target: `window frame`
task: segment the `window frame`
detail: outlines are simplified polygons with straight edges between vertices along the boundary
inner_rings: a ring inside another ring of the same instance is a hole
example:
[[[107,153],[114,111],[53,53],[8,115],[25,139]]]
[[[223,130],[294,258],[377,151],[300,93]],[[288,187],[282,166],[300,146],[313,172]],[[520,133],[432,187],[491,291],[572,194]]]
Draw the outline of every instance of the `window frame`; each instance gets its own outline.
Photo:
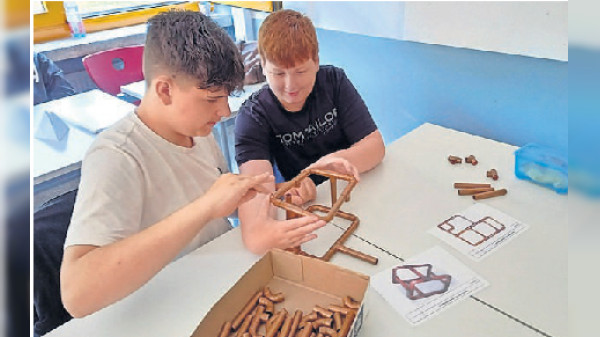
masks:
[[[129,26],[146,22],[149,18],[161,12],[173,9],[183,9],[199,11],[199,1],[188,1],[178,4],[172,4],[156,7],[136,9],[131,11],[83,18],[82,20],[87,34],[88,33]],[[47,12],[33,15],[34,31],[34,43],[39,43],[64,38],[68,38],[71,36],[69,27],[66,21],[66,14],[64,8],[63,1],[42,1],[46,7]],[[210,1],[213,3],[246,8],[269,12],[273,11],[273,1]]]
[[[151,17],[161,12],[173,9],[199,10],[198,1],[186,1],[184,3],[137,9],[130,11],[112,14],[95,16],[82,19],[86,32],[87,33],[129,26],[146,22]],[[69,27],[66,18],[63,1],[43,1],[48,12],[34,15],[34,43],[39,43],[63,38],[67,38],[71,36]]]

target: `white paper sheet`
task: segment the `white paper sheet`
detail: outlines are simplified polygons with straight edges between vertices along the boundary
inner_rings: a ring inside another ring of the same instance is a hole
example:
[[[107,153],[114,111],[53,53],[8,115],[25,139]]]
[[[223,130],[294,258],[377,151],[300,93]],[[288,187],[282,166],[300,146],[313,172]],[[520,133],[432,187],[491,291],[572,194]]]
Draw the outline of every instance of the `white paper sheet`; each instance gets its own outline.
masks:
[[[387,269],[371,277],[371,286],[410,324],[416,326],[441,313],[442,311],[486,287],[490,284],[439,246],[436,246],[406,261],[403,265],[432,264],[432,272],[438,275],[451,275],[450,284],[446,292],[420,299],[412,300],[407,297],[406,289],[401,285],[392,283],[392,271],[395,266]]]
[[[447,219],[443,222],[434,226],[428,232],[474,260],[479,261],[495,251],[518,235],[526,230],[529,226],[509,216],[508,215],[485,204],[477,203],[464,211]]]

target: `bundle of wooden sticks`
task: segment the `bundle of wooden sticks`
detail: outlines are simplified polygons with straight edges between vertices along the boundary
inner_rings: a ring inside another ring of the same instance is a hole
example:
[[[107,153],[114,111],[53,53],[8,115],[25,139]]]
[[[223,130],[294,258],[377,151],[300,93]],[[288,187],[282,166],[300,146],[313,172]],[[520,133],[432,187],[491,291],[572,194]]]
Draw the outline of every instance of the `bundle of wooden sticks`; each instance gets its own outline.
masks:
[[[341,305],[331,305],[326,308],[316,305],[310,313],[305,314],[300,310],[295,310],[293,316],[284,308],[275,313],[275,303],[283,302],[285,298],[282,293],[273,293],[267,286],[255,294],[235,317],[233,321],[228,321],[223,324],[219,337],[313,337],[346,337],[360,307],[360,303],[348,296],[344,298]]]

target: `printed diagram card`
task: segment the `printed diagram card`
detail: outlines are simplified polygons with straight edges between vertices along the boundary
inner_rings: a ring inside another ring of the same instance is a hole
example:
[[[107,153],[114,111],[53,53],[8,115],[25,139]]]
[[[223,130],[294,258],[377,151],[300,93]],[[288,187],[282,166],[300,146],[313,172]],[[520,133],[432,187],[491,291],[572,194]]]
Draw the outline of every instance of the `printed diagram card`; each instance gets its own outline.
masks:
[[[452,305],[466,298],[489,285],[487,281],[483,279],[439,246],[436,246],[408,260],[404,264],[389,268],[371,277],[371,286],[385,298],[390,305],[412,325],[418,325],[433,317]]]
[[[511,217],[506,214],[484,204],[478,203],[460,213],[452,216],[445,220],[428,231],[430,233],[476,261],[479,261],[527,229],[529,226]]]

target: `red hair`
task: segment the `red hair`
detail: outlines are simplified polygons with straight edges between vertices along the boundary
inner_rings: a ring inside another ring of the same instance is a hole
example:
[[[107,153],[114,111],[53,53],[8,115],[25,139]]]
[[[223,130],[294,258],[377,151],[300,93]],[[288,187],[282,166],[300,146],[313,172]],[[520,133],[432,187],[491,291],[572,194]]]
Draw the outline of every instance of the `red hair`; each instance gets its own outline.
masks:
[[[268,60],[281,67],[289,68],[295,65],[306,61],[311,57],[315,62],[318,58],[318,43],[316,35],[316,31],[310,19],[306,16],[298,12],[291,10],[279,10],[269,15],[262,24],[259,30],[258,48],[261,58],[265,63]]]

